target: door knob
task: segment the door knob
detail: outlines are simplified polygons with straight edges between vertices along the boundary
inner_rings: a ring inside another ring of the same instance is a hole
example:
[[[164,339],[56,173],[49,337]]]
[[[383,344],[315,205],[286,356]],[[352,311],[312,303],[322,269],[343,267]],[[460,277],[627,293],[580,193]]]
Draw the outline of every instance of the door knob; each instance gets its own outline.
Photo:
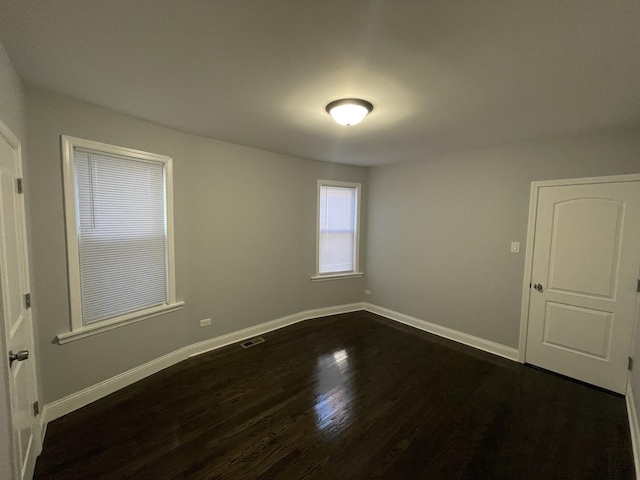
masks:
[[[543,290],[543,286],[541,284],[537,283],[533,285],[533,288],[537,290],[538,292],[542,292]]]
[[[22,350],[14,354],[11,350],[9,353],[9,357],[10,367],[10,369],[14,361],[23,361],[28,359],[29,357],[29,352],[26,350]]]

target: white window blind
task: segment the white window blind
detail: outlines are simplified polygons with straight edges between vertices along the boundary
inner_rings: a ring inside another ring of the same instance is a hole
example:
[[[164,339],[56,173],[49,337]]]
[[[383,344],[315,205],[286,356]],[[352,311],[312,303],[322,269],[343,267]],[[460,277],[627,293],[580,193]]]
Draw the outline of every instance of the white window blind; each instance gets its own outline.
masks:
[[[320,189],[319,208],[319,254],[318,266],[320,274],[347,272],[355,272],[357,213],[357,188],[321,185]]]
[[[162,163],[87,151],[75,147],[74,154],[76,189],[77,227],[82,315],[82,321],[84,325],[162,304],[168,303],[165,186],[165,171]]]

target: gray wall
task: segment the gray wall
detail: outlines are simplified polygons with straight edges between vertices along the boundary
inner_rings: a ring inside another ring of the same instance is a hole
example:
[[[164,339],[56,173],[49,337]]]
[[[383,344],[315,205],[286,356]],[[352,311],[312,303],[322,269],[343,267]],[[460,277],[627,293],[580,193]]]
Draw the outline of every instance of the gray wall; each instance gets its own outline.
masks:
[[[361,301],[364,279],[352,279],[312,283],[310,277],[315,269],[316,181],[321,178],[363,183],[363,228],[366,232],[367,169],[300,159],[181,133],[38,89],[29,87],[26,92],[29,142],[27,169],[29,183],[28,213],[32,226],[31,242],[35,308],[39,330],[40,358],[44,403],[49,403],[189,344],[309,309]],[[168,155],[174,158],[174,209],[177,297],[186,302],[182,310],[62,345],[54,343],[55,336],[70,329],[60,153],[61,134]],[[199,328],[199,319],[212,318],[212,327]],[[366,246],[366,234],[360,241]]]
[[[366,285],[372,292],[371,303],[511,347],[518,347],[522,283],[523,279],[530,187],[531,181],[633,173],[640,173],[640,130],[619,128],[433,158],[418,163],[402,164],[373,168],[370,174],[368,248]],[[513,254],[509,252],[511,240],[521,242],[521,254]]]
[[[0,44],[0,118],[18,138],[23,144],[26,140],[26,126],[24,96],[21,81],[13,67],[4,47]]]
[[[0,45],[0,119],[18,138],[23,144],[26,139],[26,135],[24,107],[24,99],[21,82],[14,69],[2,45]],[[10,443],[12,435],[10,428],[9,419],[8,369],[4,367],[6,358],[2,360],[0,372],[0,478],[11,478],[10,466],[12,461],[10,454]],[[4,341],[4,329],[0,328],[0,343]],[[1,308],[0,310],[0,327],[3,325]],[[3,347],[0,351],[5,351]]]

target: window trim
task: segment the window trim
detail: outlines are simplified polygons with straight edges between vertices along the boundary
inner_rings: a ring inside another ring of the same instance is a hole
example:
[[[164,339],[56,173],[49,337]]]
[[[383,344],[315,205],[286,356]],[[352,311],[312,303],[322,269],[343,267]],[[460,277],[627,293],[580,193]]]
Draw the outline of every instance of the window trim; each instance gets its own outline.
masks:
[[[318,179],[317,183],[316,208],[316,263],[315,274],[311,276],[312,282],[351,278],[358,278],[364,275],[360,270],[359,256],[360,252],[360,216],[361,194],[361,184],[359,183]],[[319,272],[320,262],[319,258],[320,254],[320,209],[321,187],[333,187],[352,188],[356,190],[356,203],[354,251],[354,269],[349,271],[321,273]]]
[[[58,343],[64,343],[180,309],[185,303],[176,301],[175,278],[174,228],[173,215],[173,162],[171,157],[69,136],[61,135],[61,144],[63,167],[63,186],[65,221],[67,248],[67,259],[71,331],[57,335]],[[74,152],[74,148],[121,156],[162,164],[164,168],[166,225],[167,233],[166,243],[167,247],[167,285],[168,303],[121,315],[86,325],[82,324],[81,287],[77,228],[78,222],[76,200],[76,186]]]

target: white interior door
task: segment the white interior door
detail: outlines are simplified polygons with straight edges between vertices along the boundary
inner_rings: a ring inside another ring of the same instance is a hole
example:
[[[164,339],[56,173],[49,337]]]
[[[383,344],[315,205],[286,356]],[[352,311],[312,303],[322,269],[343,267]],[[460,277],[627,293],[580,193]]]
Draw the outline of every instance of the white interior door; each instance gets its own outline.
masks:
[[[25,296],[29,291],[27,252],[23,195],[19,193],[18,180],[21,176],[20,144],[4,125],[0,123],[0,267],[1,307],[4,343],[2,350],[4,354],[3,368],[8,369],[8,387],[10,411],[12,464],[13,476],[18,479],[30,479],[33,474],[36,458],[41,449],[40,432],[33,405],[36,400],[37,390],[35,364],[33,357],[33,337],[31,313],[25,302]],[[12,353],[14,360],[9,360]]]
[[[538,205],[536,217],[526,353],[526,362],[619,393],[625,393],[628,363],[636,307],[638,274],[640,262],[640,182],[620,182],[579,185],[541,187],[538,191]]]

